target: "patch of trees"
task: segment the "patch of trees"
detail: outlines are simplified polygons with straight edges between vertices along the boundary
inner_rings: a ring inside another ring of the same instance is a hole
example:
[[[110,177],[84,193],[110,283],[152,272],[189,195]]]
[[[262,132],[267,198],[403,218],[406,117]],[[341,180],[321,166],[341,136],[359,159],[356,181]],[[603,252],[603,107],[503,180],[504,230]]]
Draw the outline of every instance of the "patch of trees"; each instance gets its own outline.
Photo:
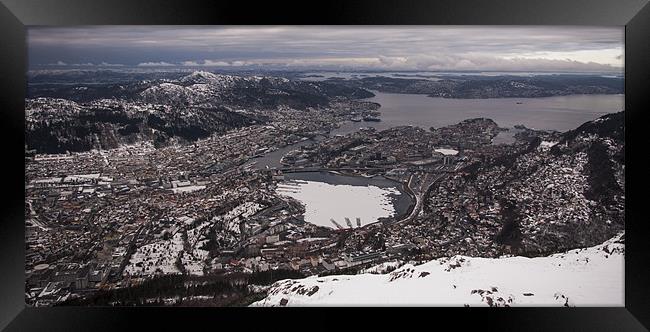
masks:
[[[168,137],[178,136],[189,141],[195,141],[199,139],[208,137],[213,133],[221,133],[236,128],[247,126],[255,123],[255,120],[246,116],[223,110],[207,108],[197,108],[191,110],[192,115],[185,117],[179,115],[178,113],[165,116],[164,118],[154,114],[149,114],[147,118],[147,125],[163,133]],[[165,137],[162,137],[159,141],[164,141]]]
[[[608,148],[605,144],[600,141],[596,141],[587,149],[588,163],[586,168],[588,176],[589,189],[585,192],[585,196],[589,199],[597,201],[609,205],[613,203],[614,195],[622,193],[622,190],[616,180],[614,173],[614,164],[610,158],[607,150]]]
[[[124,125],[131,124],[138,124],[143,122],[143,119],[138,117],[133,117],[128,114],[120,108],[116,108],[118,109],[112,110],[94,109],[87,113],[80,115],[79,118],[80,122],[88,124],[91,124],[99,122]]]
[[[217,298],[223,295],[232,298],[228,301],[236,301],[240,302],[252,294],[248,288],[250,284],[263,285],[269,285],[279,280],[305,278],[303,274],[297,271],[280,269],[254,273],[250,274],[236,273],[226,275],[204,276],[190,276],[177,274],[156,276],[136,286],[109,290],[100,290],[83,298],[72,299],[61,303],[60,306],[105,306],[114,305],[123,306],[162,305],[161,299],[166,298],[198,296],[210,296]],[[153,303],[146,303],[147,299],[154,299]]]
[[[277,281],[285,279],[299,279],[307,277],[300,272],[295,270],[279,269],[275,270],[262,271],[251,274],[248,280],[248,284],[263,285],[270,285]]]
[[[95,129],[79,126],[70,126],[66,128],[59,125],[55,125],[51,126],[47,124],[42,125],[26,131],[25,139],[27,145],[30,149],[34,149],[39,153],[64,153],[67,151],[77,152],[89,150],[93,148],[93,142],[90,135]],[[67,130],[71,131],[73,133],[67,133]],[[77,132],[82,135],[76,136]],[[62,138],[67,137],[67,139]]]
[[[496,243],[513,246],[519,246],[522,239],[522,235],[519,226],[519,221],[521,220],[521,216],[515,201],[501,200],[501,208],[502,228],[495,238]]]
[[[118,133],[121,135],[126,136],[132,134],[139,133],[140,131],[139,127],[137,125],[133,124],[127,124],[125,127],[118,129]]]
[[[465,172],[464,178],[467,180],[472,181],[476,180],[476,179],[478,175],[481,170],[482,163],[477,161],[470,164],[463,168],[463,172]]]
[[[535,136],[528,139],[528,144],[523,148],[518,151],[510,153],[505,153],[494,159],[491,166],[503,166],[507,169],[511,168],[515,165],[517,158],[525,154],[533,152],[540,145],[542,141],[540,137]]]

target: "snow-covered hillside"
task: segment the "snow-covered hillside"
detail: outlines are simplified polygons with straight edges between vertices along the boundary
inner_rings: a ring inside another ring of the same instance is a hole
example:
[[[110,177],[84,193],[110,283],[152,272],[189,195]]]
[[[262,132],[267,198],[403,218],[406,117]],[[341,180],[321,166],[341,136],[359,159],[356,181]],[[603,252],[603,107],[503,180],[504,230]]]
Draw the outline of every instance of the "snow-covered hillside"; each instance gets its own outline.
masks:
[[[598,246],[570,251],[545,257],[532,258],[520,257],[480,258],[461,256],[437,259],[418,266],[407,264],[387,274],[373,274],[345,275],[321,277],[316,276],[297,280],[288,279],[276,282],[269,290],[266,298],[251,305],[255,306],[346,305],[396,305],[475,306],[624,306],[624,232],[615,237]]]

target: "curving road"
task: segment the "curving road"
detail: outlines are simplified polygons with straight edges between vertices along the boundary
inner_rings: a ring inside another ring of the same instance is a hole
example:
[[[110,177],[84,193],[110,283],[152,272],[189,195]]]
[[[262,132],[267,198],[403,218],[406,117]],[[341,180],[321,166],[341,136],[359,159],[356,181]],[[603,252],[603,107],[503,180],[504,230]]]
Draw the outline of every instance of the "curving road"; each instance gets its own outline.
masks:
[[[407,189],[412,193],[416,200],[416,203],[410,214],[406,217],[402,219],[395,222],[397,224],[402,223],[409,222],[416,218],[422,209],[425,194],[430,186],[441,179],[446,176],[446,173],[438,174],[437,176],[433,176],[428,172],[424,177],[420,186],[421,187],[417,191],[412,188],[413,175],[411,175],[407,184]]]

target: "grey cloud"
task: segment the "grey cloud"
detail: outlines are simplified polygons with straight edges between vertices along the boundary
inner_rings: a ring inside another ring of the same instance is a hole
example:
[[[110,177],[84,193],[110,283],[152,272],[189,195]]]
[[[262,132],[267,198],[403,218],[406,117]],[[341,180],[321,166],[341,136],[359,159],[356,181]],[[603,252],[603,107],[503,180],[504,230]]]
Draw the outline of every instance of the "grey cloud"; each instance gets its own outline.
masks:
[[[100,63],[96,66],[111,67],[119,67],[124,66],[124,64],[112,63],[104,62],[104,61]]]
[[[309,65],[315,67],[355,67],[418,69],[451,66],[455,68],[498,69],[514,65],[510,70],[530,70],[515,66],[532,66],[531,61],[547,67],[581,70],[585,68],[614,69],[623,65],[615,55],[605,60],[596,59],[584,61],[570,58],[566,61],[543,59],[535,60],[535,54],[541,52],[560,54],[587,51],[621,54],[623,47],[623,29],[617,27],[545,26],[427,26],[387,27],[383,26],[345,27],[241,27],[129,26],[95,26],[74,28],[29,28],[28,41],[33,63],[50,63],[60,59],[69,63],[96,62],[107,61],[108,58],[96,59],[107,54],[121,57],[115,61],[134,64],[164,62],[181,66],[259,66],[266,62],[276,66],[292,66]],[[49,59],[47,51],[54,49],[57,56],[69,54],[71,58]],[[153,53],[158,59],[152,60]]]

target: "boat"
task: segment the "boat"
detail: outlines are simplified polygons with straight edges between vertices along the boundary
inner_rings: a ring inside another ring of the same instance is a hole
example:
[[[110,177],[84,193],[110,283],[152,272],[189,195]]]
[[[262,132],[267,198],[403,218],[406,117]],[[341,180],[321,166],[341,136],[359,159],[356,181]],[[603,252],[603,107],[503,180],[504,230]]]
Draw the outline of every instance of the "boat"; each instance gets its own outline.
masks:
[[[351,120],[351,121],[355,122],[359,122],[362,121],[362,118],[358,116],[354,116],[356,117],[352,117]]]
[[[382,120],[380,118],[375,116],[367,115],[368,116],[364,116],[363,119],[365,121],[369,121],[378,122]]]

